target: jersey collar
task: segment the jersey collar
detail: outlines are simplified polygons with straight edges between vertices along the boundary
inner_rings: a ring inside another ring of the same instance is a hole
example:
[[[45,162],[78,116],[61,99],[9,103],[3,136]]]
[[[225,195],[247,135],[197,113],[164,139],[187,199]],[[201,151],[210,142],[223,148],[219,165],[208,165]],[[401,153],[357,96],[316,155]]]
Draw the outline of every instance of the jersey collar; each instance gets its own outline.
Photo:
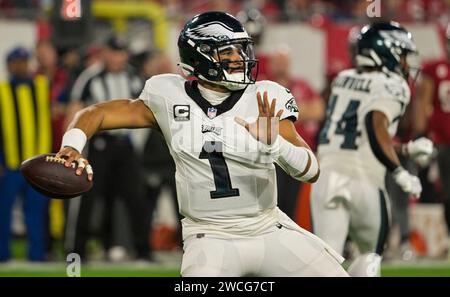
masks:
[[[208,108],[215,108],[217,111],[216,117],[217,116],[230,110],[231,110],[241,97],[244,93],[245,89],[237,91],[231,92],[231,95],[221,103],[217,105],[212,105],[207,100],[203,98],[198,88],[198,83],[197,79],[192,81],[185,81],[185,90],[188,95],[202,110],[208,116]]]

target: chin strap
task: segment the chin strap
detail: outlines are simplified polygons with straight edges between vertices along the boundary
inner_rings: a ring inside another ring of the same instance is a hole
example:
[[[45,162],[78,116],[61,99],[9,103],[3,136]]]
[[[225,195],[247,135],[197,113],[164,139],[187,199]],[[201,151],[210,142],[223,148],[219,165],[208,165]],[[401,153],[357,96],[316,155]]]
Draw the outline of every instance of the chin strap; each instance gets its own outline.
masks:
[[[247,86],[245,74],[244,72],[238,73],[229,74],[226,70],[223,70],[226,81],[219,82],[221,83],[221,84],[230,90],[234,91],[237,90],[241,90],[245,88]]]

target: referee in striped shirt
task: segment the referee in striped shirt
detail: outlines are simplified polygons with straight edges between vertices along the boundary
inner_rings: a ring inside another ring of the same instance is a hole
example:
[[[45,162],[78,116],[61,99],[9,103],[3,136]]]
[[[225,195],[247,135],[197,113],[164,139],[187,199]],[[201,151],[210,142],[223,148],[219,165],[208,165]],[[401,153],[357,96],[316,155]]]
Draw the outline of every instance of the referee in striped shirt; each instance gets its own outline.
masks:
[[[103,238],[105,251],[116,245],[112,225],[114,199],[118,197],[122,199],[129,215],[136,258],[142,260],[151,260],[150,247],[148,242],[149,221],[142,191],[141,167],[128,130],[104,132],[93,137],[89,142],[88,153],[90,161],[96,174],[93,187],[90,192],[86,193],[81,200],[75,199],[70,201],[65,243],[66,249],[70,252],[76,252],[85,260],[85,246],[92,229],[90,223],[92,219],[94,202],[104,198],[103,221],[100,231]],[[71,105],[68,114],[72,114],[85,106],[103,102],[115,98],[137,98],[143,87],[143,82],[133,69],[128,67],[128,54],[126,41],[118,37],[111,37],[106,43],[103,62],[92,66],[83,71],[74,83],[71,95]]]

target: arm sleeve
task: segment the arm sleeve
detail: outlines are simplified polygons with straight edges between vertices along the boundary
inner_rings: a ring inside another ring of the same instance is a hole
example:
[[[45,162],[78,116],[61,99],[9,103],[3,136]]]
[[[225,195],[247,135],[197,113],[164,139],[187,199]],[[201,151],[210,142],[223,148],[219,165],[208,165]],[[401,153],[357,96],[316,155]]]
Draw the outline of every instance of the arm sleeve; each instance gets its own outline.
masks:
[[[312,180],[316,180],[320,172],[319,164],[313,152],[304,147],[299,147],[292,144],[279,135],[276,141],[274,150],[275,162],[287,173],[292,177],[298,180],[307,182]]]

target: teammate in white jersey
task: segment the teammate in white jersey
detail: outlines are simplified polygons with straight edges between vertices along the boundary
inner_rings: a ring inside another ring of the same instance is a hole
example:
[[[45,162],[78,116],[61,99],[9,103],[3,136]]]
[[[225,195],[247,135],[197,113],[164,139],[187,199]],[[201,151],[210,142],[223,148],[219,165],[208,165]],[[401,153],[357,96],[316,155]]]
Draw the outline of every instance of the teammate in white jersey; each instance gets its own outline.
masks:
[[[392,172],[396,182],[404,191],[419,198],[421,191],[420,180],[401,167],[397,153],[402,151],[413,158],[429,157],[434,149],[431,141],[423,138],[409,143],[402,148],[394,148],[392,138],[397,129],[398,120],[403,114],[410,99],[410,90],[407,82],[411,68],[407,61],[417,50],[409,32],[395,22],[366,25],[361,31],[357,41],[356,69],[342,71],[333,82],[327,110],[327,119],[319,137],[318,157],[321,163],[322,174],[318,182],[313,186],[311,201],[312,223],[314,233],[342,254],[348,234],[360,249],[361,256],[355,260],[349,270],[350,275],[363,276],[374,276],[379,274],[379,268],[389,226],[389,205],[385,189],[384,181],[386,170]]]
[[[183,228],[184,250],[181,272],[182,276],[240,276],[249,274],[267,276],[348,276],[340,264],[344,259],[317,237],[302,229],[277,208],[275,161],[295,178],[305,182],[315,182],[319,176],[319,164],[308,146],[297,133],[293,123],[298,118],[298,108],[290,91],[273,82],[267,81],[256,82],[257,62],[253,55],[251,39],[241,24],[231,15],[220,12],[208,12],[196,16],[185,25],[180,34],[178,42],[182,69],[189,75],[197,76],[197,80],[189,81],[178,75],[169,74],[155,76],[148,80],[139,98],[135,100],[115,100],[89,107],[78,113],[65,134],[59,156],[67,158],[66,166],[74,160],[78,161],[77,175],[85,169],[92,180],[92,169],[81,153],[87,139],[98,131],[108,129],[149,127],[160,130],[165,138],[176,164],[176,183]]]

